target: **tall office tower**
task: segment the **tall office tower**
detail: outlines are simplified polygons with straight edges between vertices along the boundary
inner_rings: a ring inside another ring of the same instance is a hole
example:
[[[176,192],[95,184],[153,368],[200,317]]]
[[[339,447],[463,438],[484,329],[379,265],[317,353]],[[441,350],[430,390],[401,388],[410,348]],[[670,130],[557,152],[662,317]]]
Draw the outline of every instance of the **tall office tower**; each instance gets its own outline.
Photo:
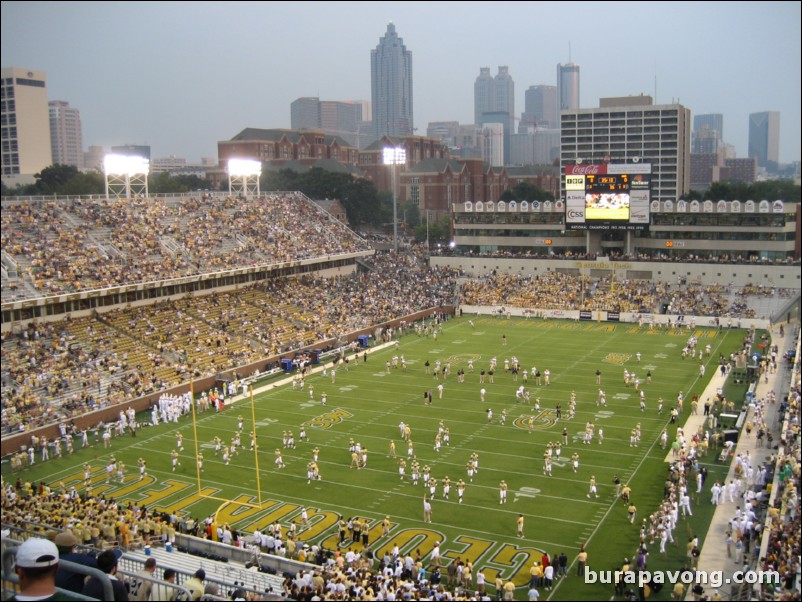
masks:
[[[719,148],[723,148],[722,136],[723,128],[723,114],[701,114],[694,116],[693,120],[692,143],[691,152],[696,155],[703,154],[718,154]]]
[[[526,133],[529,128],[548,129],[555,129],[559,127],[556,119],[557,113],[557,87],[546,85],[532,85],[525,91],[525,104],[519,127],[519,133]]]
[[[490,68],[486,67],[482,67],[474,85],[475,125],[480,127],[482,113],[493,110],[493,86],[494,80],[490,73]]]
[[[723,114],[700,114],[693,117],[693,131],[705,129],[717,132],[719,140],[723,140]]]
[[[563,64],[559,63],[557,67],[557,112],[556,119],[560,124],[560,111],[565,110],[577,110],[580,106],[580,69],[579,65],[572,63]]]
[[[54,164],[69,165],[80,169],[84,168],[84,161],[82,143],[82,134],[80,114],[78,109],[70,107],[68,102],[62,101],[50,101],[48,104],[49,110],[52,157]]]
[[[560,129],[543,129],[539,128],[524,132],[511,135],[511,148],[510,165],[550,165],[560,156]]]
[[[142,157],[150,161],[151,155],[151,147],[148,145],[124,144],[111,147],[111,153],[128,156]]]
[[[696,155],[701,154],[718,154],[719,148],[723,148],[723,145],[716,129],[711,129],[705,124],[701,129],[694,128],[692,135],[692,141],[691,152]]]
[[[435,138],[440,140],[449,147],[456,147],[458,144],[457,140],[458,140],[459,125],[458,121],[441,121],[437,122],[430,122],[427,127],[426,136],[430,138]]]
[[[350,102],[334,101],[320,101],[321,128],[330,133],[343,137],[352,145],[356,144],[356,137],[358,130],[358,125],[361,120],[361,106]]]
[[[344,102],[354,103],[359,106],[359,117],[361,122],[368,122],[372,121],[372,114],[371,101],[367,100],[349,100]]]
[[[22,183],[21,179],[14,177],[25,176],[32,183],[34,174],[51,165],[53,161],[50,134],[50,127],[46,81],[46,73],[10,67],[0,69],[0,75],[2,82],[2,176],[5,183]]]
[[[364,124],[363,111],[369,112],[371,104],[367,101],[322,101],[315,97],[301,97],[291,103],[291,130],[322,130],[331,134],[340,136],[352,145],[358,145],[364,140],[370,137],[369,126]]]
[[[293,101],[290,106],[291,114],[291,129],[295,130],[308,129],[319,129],[321,125],[320,102],[318,97],[302,97]]]
[[[773,172],[777,170],[779,159],[779,141],[780,113],[776,111],[764,111],[766,112],[753,113],[749,115],[749,129],[748,152],[749,156],[757,158],[758,167]]]
[[[376,140],[384,135],[397,136],[408,136],[414,134],[413,119],[413,96],[412,53],[406,49],[402,39],[396,33],[395,25],[391,22],[376,48],[371,51],[371,86],[374,136]]]
[[[484,125],[479,131],[479,141],[481,156],[484,161],[495,167],[500,167],[504,165],[504,128],[502,124],[497,122],[492,122]]]
[[[477,125],[481,127],[487,124],[502,124],[503,130],[504,162],[508,161],[510,156],[510,137],[514,130],[514,83],[507,66],[499,66],[497,75],[490,80],[489,68],[480,68],[480,74],[475,83],[475,115],[478,120]]]
[[[85,168],[99,171],[103,171],[103,162],[106,151],[102,146],[96,145],[90,145],[87,150],[83,155],[83,162]],[[218,164],[216,158],[214,164]]]
[[[629,96],[600,99],[599,108],[579,109],[562,112],[561,125],[560,163],[562,168],[581,162],[591,164],[601,164],[609,159],[613,163],[641,162],[651,164],[651,200],[680,200],[690,189],[690,139],[691,119],[690,110],[679,104],[663,105],[654,105],[651,96]],[[613,130],[617,131],[614,137],[609,133]],[[561,188],[564,194],[564,181]]]
[[[493,111],[498,112],[506,112],[510,117],[510,126],[512,123],[512,118],[515,114],[514,99],[514,82],[510,74],[507,66],[499,66],[497,75],[494,77],[493,90],[494,98],[493,107]]]

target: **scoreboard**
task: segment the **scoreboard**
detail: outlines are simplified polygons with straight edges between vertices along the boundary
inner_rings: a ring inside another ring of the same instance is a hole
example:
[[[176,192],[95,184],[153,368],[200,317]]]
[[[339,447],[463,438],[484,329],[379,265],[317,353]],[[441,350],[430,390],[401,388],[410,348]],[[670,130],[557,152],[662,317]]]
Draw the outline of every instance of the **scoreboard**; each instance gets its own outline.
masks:
[[[565,221],[566,229],[631,230],[642,230],[648,228],[649,220],[651,164],[582,164],[565,166],[566,217]]]
[[[629,175],[625,174],[595,175],[591,174],[586,177],[586,192],[600,192],[598,193],[613,191],[629,191]]]

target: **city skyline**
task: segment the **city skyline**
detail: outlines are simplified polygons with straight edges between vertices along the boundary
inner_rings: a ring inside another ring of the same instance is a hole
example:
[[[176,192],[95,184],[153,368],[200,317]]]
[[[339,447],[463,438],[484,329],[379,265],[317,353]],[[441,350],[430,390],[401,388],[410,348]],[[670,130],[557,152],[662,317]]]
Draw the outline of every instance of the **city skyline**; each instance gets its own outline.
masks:
[[[725,8],[711,2],[681,2],[668,5],[633,3],[497,3],[484,7],[450,2],[358,5],[341,3],[205,3],[202,10],[188,12],[182,2],[59,3],[2,2],[2,66],[46,72],[49,100],[64,100],[81,113],[85,150],[91,145],[149,144],[155,157],[178,155],[193,161],[217,154],[217,141],[229,139],[244,128],[290,128],[290,103],[303,96],[339,101],[371,98],[371,52],[392,22],[412,57],[416,133],[422,135],[431,121],[455,121],[467,125],[474,120],[474,82],[481,67],[507,66],[515,85],[516,118],[520,118],[526,89],[539,85],[556,85],[556,65],[572,62],[580,66],[580,108],[598,108],[599,97],[653,95],[657,104],[681,103],[695,114],[722,113],[726,126],[725,142],[734,146],[738,157],[747,157],[750,114],[768,111],[780,112],[780,164],[802,159],[800,124],[800,4],[796,2],[738,3]]]

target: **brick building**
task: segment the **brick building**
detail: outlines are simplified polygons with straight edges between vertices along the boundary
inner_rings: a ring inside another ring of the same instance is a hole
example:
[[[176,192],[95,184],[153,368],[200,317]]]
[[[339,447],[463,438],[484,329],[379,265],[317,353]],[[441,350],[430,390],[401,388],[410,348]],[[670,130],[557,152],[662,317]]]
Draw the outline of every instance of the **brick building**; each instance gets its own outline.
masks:
[[[449,215],[452,207],[455,203],[497,201],[505,190],[514,188],[519,182],[527,182],[557,196],[559,189],[560,176],[556,168],[527,166],[519,167],[491,167],[479,158],[465,159],[429,158],[421,161],[400,174],[399,198],[400,202],[411,201],[423,211],[432,211],[434,218]]]

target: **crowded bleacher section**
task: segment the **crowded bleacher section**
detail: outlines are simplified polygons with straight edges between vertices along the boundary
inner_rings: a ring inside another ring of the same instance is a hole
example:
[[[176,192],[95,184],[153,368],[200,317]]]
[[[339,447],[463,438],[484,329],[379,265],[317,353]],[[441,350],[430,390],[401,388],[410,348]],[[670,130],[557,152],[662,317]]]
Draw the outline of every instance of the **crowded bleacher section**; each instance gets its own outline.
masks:
[[[459,278],[455,270],[430,268],[425,250],[413,248],[402,254],[380,253],[361,259],[354,273],[329,279],[311,274],[270,279],[239,288],[163,300],[151,305],[125,306],[59,321],[32,321],[2,334],[2,433],[14,434],[57,423],[66,446],[56,453],[71,453],[74,440],[98,442],[114,429],[125,431],[126,413],[121,411],[119,423],[98,424],[91,432],[77,430],[72,420],[90,411],[124,403],[195,379],[233,372],[235,394],[242,367],[325,342],[347,340],[350,334],[431,308],[466,305],[656,313],[663,307],[673,314],[713,316],[731,320],[756,317],[754,298],[787,296],[788,291],[757,286],[735,288],[714,284],[598,279],[554,271],[537,276],[495,275],[473,280]],[[3,271],[3,302],[205,273],[369,250],[368,243],[296,194],[276,194],[252,202],[229,198],[173,200],[145,199],[4,204],[2,215],[2,252],[18,268],[13,278]],[[243,599],[271,599],[272,592],[297,599],[487,599],[484,587],[452,576],[450,566],[433,571],[420,555],[375,557],[369,546],[354,555],[333,554],[288,535],[280,547],[270,546],[197,517],[171,515],[94,495],[89,487],[80,492],[60,484],[33,483],[20,478],[3,486],[2,497],[3,524],[53,540],[59,531],[94,550],[175,544],[176,532],[211,540],[213,527],[223,529],[215,538],[233,545],[317,565],[314,569],[283,578],[283,592],[242,591]],[[769,507],[767,494],[742,492],[745,505],[768,513],[771,537],[761,566],[779,571],[788,581],[775,599],[790,599],[799,572],[800,384],[797,370],[791,393],[781,402],[783,451],[765,472],[745,464],[748,485],[767,489],[769,469],[780,476],[775,506]],[[703,430],[680,441],[681,454],[670,468],[663,505],[642,521],[641,542],[644,554],[652,544],[664,545],[684,496],[696,487],[696,460],[709,445]],[[183,415],[192,402],[164,395],[155,404],[153,424]],[[36,439],[12,460],[22,469],[48,442]],[[235,583],[221,596],[240,595]],[[501,593],[508,589],[503,582],[494,584]],[[775,427],[760,423],[765,433]]]
[[[2,214],[2,250],[17,268],[16,278],[3,278],[2,300],[23,299],[102,288],[115,285],[154,281],[256,265],[264,265],[368,249],[364,241],[300,194],[280,193],[249,201],[228,197],[217,197],[164,200],[155,198],[26,202],[4,204]]]

